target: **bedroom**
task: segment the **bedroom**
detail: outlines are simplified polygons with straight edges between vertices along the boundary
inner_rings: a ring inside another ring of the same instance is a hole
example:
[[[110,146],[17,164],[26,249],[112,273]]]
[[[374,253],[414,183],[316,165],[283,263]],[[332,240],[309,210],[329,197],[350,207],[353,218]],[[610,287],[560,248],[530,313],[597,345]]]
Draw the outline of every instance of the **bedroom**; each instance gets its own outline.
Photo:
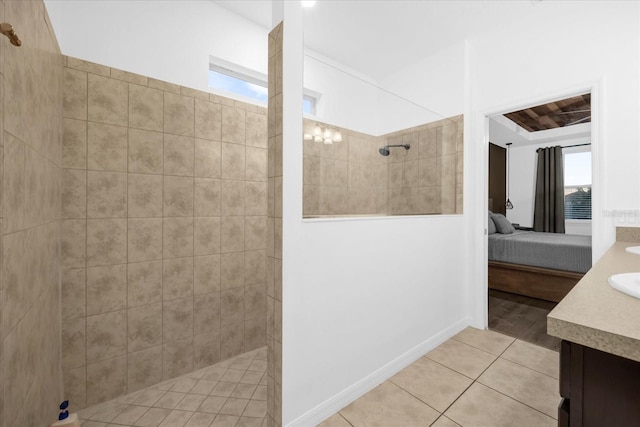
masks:
[[[489,297],[489,328],[557,350],[560,341],[546,334],[546,316],[592,266],[591,236],[591,194],[592,172],[591,149],[591,95],[586,93],[502,114],[496,114],[490,118],[489,147],[488,223]]]

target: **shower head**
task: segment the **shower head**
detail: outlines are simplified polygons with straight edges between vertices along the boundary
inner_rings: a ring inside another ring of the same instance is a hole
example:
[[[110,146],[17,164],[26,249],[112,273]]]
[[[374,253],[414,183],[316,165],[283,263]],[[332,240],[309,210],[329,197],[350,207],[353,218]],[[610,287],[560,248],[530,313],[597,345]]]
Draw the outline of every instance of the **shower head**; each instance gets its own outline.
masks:
[[[410,148],[410,144],[397,144],[395,145],[386,145],[380,148],[379,151],[380,154],[385,157],[390,155],[390,151],[389,148],[400,147],[404,148],[405,150],[409,150]]]

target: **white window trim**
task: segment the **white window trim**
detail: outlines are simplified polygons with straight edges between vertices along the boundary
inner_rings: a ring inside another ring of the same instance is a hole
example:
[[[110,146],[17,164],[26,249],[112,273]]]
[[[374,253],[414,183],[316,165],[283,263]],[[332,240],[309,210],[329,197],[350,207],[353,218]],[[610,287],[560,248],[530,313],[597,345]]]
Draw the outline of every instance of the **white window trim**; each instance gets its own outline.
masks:
[[[252,83],[263,87],[268,88],[268,75],[214,56],[210,54],[209,65],[209,70],[228,75],[232,77]],[[312,101],[312,114],[306,113],[303,116],[317,118],[322,94],[314,90],[303,88],[303,98]],[[266,107],[268,102],[260,101],[231,92],[225,91],[212,87],[209,89],[216,94],[249,103]]]

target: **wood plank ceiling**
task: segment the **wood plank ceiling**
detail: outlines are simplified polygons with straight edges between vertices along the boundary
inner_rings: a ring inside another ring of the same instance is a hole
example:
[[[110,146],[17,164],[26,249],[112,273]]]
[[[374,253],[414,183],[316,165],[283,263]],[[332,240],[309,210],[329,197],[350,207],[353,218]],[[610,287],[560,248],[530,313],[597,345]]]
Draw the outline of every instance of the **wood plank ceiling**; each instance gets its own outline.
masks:
[[[504,116],[511,120],[523,128],[530,132],[550,129],[591,122],[590,94],[585,94],[557,101],[505,114]]]

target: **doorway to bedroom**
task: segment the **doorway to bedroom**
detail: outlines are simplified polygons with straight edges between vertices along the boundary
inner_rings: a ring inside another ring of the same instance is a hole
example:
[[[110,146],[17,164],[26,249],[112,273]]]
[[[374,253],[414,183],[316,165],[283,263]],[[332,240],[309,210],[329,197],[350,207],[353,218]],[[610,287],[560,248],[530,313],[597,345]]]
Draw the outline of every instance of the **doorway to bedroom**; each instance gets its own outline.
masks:
[[[591,93],[584,93],[489,117],[488,214],[488,325],[490,329],[555,350],[559,350],[559,340],[546,334],[546,316],[570,290],[591,266],[591,190],[592,176],[591,147]]]

